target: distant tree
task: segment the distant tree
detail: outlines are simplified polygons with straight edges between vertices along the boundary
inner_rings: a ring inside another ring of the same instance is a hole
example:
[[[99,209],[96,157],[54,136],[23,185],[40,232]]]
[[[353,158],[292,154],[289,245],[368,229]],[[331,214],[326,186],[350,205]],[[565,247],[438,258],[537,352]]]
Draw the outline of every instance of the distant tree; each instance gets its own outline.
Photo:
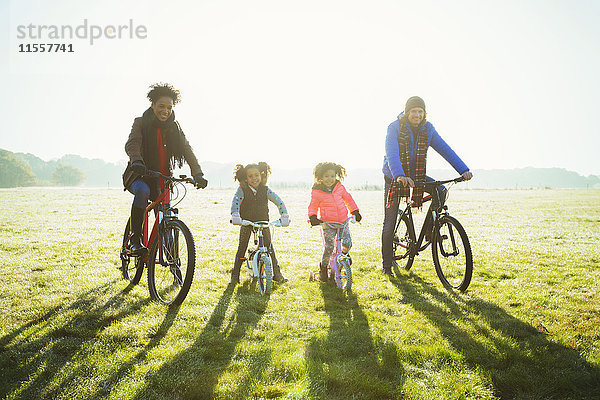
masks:
[[[78,168],[65,164],[59,164],[57,166],[52,174],[52,181],[56,184],[60,186],[77,186],[81,184],[85,181],[86,177],[84,173]]]
[[[8,187],[31,186],[37,182],[35,175],[27,164],[16,158],[14,154],[6,150],[0,149],[0,187],[8,188]]]

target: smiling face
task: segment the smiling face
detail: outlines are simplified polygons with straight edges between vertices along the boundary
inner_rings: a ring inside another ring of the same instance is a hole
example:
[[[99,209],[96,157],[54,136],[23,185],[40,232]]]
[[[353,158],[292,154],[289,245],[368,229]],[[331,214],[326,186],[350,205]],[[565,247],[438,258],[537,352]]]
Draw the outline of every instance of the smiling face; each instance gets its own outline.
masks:
[[[411,108],[408,113],[407,118],[410,124],[415,127],[419,125],[423,120],[425,115],[425,111],[424,109],[419,107],[414,107],[416,108]]]
[[[246,175],[247,181],[249,185],[256,189],[260,184],[262,179],[261,175],[259,170],[255,168],[251,168],[246,171]]]
[[[327,187],[330,188],[335,184],[336,180],[336,175],[335,171],[330,169],[331,170],[326,170],[321,178],[322,183]]]
[[[164,123],[171,115],[174,104],[172,97],[164,96],[159,98],[156,102],[153,102],[151,106],[157,119]]]

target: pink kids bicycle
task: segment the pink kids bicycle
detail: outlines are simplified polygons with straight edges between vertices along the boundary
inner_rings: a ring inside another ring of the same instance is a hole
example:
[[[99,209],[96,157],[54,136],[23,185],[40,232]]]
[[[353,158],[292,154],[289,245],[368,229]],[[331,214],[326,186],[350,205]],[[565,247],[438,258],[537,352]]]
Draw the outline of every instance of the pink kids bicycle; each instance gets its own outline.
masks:
[[[350,222],[355,223],[357,222],[354,216],[352,216],[342,223],[332,223],[322,222],[322,226],[326,225],[331,228],[336,230],[336,245],[334,251],[330,257],[328,267],[328,276],[334,278],[337,286],[343,290],[350,290],[353,281],[351,267],[352,261],[349,253],[343,253],[342,246],[342,232]],[[309,277],[310,281],[319,279],[319,271],[311,272]]]

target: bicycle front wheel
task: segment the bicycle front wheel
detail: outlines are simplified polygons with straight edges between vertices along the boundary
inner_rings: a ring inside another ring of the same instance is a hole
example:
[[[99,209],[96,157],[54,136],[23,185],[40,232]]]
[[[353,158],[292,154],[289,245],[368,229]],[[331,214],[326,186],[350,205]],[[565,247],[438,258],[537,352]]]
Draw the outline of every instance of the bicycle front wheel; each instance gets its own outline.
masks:
[[[258,284],[261,294],[268,294],[271,292],[273,281],[273,274],[272,263],[271,259],[268,255],[263,253],[260,257],[258,261],[258,270],[259,274],[258,279]]]
[[[464,292],[469,285],[472,277],[473,268],[471,247],[466,232],[460,223],[453,217],[446,215],[441,217],[435,230],[433,239],[432,252],[433,259],[437,274],[441,282],[446,288],[459,290]]]
[[[130,227],[130,222],[128,219],[124,232],[120,257],[122,262],[121,269],[122,276],[125,280],[129,280],[131,284],[135,285],[139,282],[143,273],[144,265],[142,257],[132,257],[129,252],[128,249],[130,245],[129,241],[131,236]]]
[[[178,305],[184,300],[191,286],[195,265],[195,247],[192,235],[186,225],[180,220],[166,221],[164,228],[160,230],[150,249],[148,264],[148,281],[151,298],[165,305]]]
[[[414,261],[414,256],[411,251],[416,242],[415,233],[410,223],[407,215],[403,215],[398,224],[393,240],[393,252],[394,256],[393,258],[394,262],[397,266],[402,267],[407,270],[411,268]]]
[[[338,270],[336,278],[336,283],[338,287],[344,290],[350,290],[352,283],[352,273],[349,261],[347,257],[339,257],[337,264]]]

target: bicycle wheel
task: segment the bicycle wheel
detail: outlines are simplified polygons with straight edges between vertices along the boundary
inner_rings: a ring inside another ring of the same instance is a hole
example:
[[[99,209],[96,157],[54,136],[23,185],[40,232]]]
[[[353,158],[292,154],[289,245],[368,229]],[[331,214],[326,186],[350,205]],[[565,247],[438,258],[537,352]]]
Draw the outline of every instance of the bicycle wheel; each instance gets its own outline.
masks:
[[[466,232],[460,223],[453,217],[446,215],[441,217],[435,230],[433,236],[432,255],[437,275],[444,286],[450,289],[456,289],[464,292],[470,284],[473,268],[471,247]]]
[[[181,220],[171,220],[166,222],[164,228],[159,230],[159,234],[152,244],[148,261],[148,281],[151,298],[165,305],[178,305],[184,300],[191,286],[195,265],[195,247],[192,235],[186,225]]]
[[[344,290],[350,290],[352,283],[352,274],[350,264],[348,258],[344,256],[339,256],[337,264],[338,268],[338,272],[336,278],[336,283],[338,287]]]
[[[410,223],[407,215],[403,215],[399,223],[393,239],[393,244],[394,262],[397,266],[402,267],[407,270],[411,268],[414,261],[414,255],[411,255],[411,248],[416,243],[416,239],[414,229],[411,229]]]
[[[124,232],[120,257],[122,262],[121,269],[122,275],[125,280],[129,280],[133,284],[138,284],[143,273],[144,265],[142,257],[132,257],[128,251],[130,235],[130,223],[128,219]]]
[[[261,294],[268,294],[271,292],[273,281],[273,274],[272,263],[271,259],[269,255],[262,253],[258,261],[259,265],[258,266],[259,273],[258,280],[258,284]]]

